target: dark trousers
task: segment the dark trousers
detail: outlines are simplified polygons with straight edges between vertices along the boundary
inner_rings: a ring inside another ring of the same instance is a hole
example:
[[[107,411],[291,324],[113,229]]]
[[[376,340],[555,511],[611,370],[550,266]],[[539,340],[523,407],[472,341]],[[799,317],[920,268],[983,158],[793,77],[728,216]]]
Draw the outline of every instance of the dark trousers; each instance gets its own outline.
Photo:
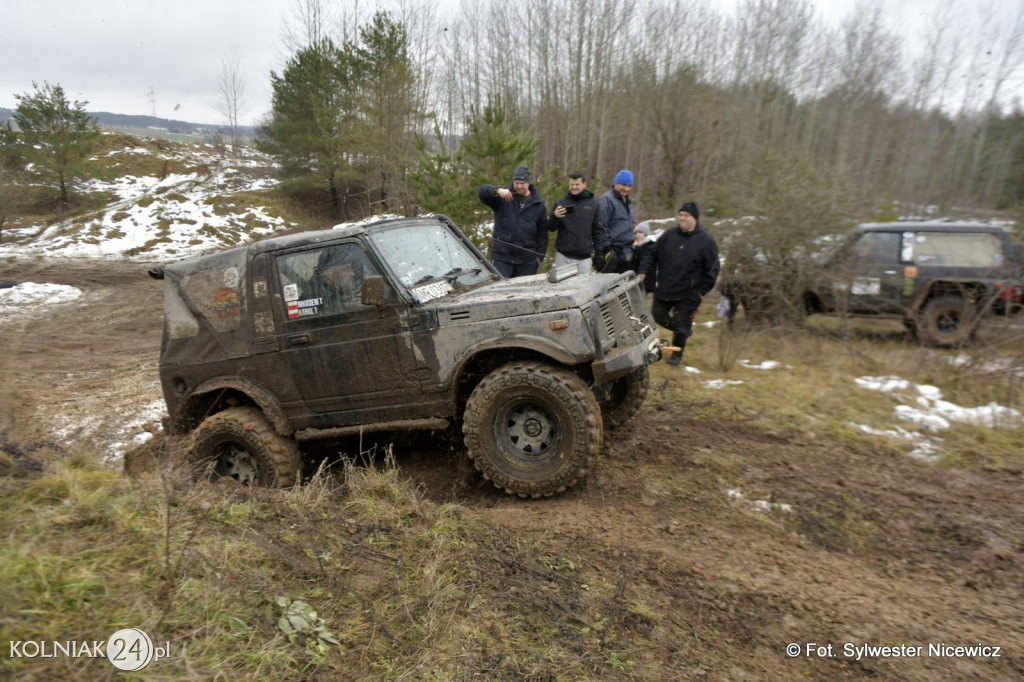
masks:
[[[619,274],[623,273],[631,269],[632,247],[625,249],[612,249],[604,267],[601,273]]]
[[[539,262],[535,259],[529,261],[525,263],[517,264],[492,258],[492,263],[499,272],[506,278],[511,278],[536,274],[539,267]]]
[[[684,349],[688,338],[693,334],[693,322],[701,302],[700,296],[695,292],[682,300],[668,301],[655,298],[651,311],[654,319],[661,326],[673,332],[672,345]]]

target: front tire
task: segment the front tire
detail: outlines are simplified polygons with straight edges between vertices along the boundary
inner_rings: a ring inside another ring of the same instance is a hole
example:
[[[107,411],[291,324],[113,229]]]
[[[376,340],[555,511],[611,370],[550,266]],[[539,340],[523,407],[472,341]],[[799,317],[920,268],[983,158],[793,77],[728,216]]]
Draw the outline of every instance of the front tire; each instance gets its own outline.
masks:
[[[502,366],[485,377],[470,395],[463,419],[463,428],[468,454],[484,477],[507,493],[537,498],[563,492],[585,477],[592,458],[599,453],[602,442],[602,424],[601,409],[596,398],[582,379],[568,371],[540,363],[526,362]]]
[[[211,472],[211,479],[232,478],[242,485],[283,488],[294,485],[298,478],[301,462],[301,455],[296,441],[277,434],[258,408],[251,407],[238,407],[219,412],[204,420],[194,431],[188,451],[190,462]]]

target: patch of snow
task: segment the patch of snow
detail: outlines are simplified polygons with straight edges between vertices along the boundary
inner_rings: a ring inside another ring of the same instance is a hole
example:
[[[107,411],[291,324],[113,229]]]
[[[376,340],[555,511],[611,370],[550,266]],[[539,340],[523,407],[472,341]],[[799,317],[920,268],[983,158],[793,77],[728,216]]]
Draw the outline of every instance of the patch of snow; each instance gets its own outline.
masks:
[[[709,380],[704,382],[706,387],[712,389],[718,389],[733,385],[740,385],[744,383],[743,381],[735,380],[724,380],[719,379],[715,380]]]
[[[38,283],[24,282],[8,288],[0,289],[0,320],[8,320],[18,316],[36,311],[47,306],[72,301],[79,298],[84,294],[81,290],[75,287],[50,283]]]
[[[771,502],[763,499],[753,500],[748,499],[739,489],[730,489],[726,492],[729,498],[745,506],[753,511],[761,513],[766,513],[772,511],[792,512],[792,506],[788,504]]]
[[[739,361],[739,364],[749,369],[770,370],[782,367],[780,362],[772,360],[767,360],[755,365],[750,360],[744,359]]]
[[[878,390],[892,395],[902,403],[894,406],[894,413],[901,420],[912,423],[931,433],[948,430],[954,422],[980,425],[992,428],[1001,427],[1018,428],[1022,423],[1020,411],[993,403],[984,406],[965,408],[943,399],[942,391],[937,387],[925,384],[917,385],[898,377],[861,377],[854,380],[859,386],[871,390]],[[883,431],[864,426],[858,426],[862,431],[874,435],[895,436],[912,441],[916,445],[909,455],[927,461],[935,461],[938,457],[938,444],[941,440],[909,432],[897,427],[895,431]],[[909,392],[916,390],[916,397]]]
[[[904,379],[889,376],[891,377],[861,377],[854,380],[861,387],[871,390],[877,390],[886,393],[892,393],[899,390],[907,390],[910,386],[910,382]]]

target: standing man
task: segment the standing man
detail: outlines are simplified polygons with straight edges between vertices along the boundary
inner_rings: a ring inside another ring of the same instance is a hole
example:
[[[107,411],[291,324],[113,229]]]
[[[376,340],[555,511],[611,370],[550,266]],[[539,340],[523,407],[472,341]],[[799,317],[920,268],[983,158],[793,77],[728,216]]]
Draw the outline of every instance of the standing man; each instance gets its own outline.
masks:
[[[665,231],[642,257],[638,273],[641,279],[646,279],[647,273],[657,268],[657,277],[652,314],[657,323],[673,332],[672,344],[683,350],[692,332],[692,324],[702,299],[715,285],[720,267],[717,243],[712,236],[699,225],[699,207],[693,201],[682,204],[677,215],[678,229],[673,228]],[[671,365],[679,365],[683,354],[681,350],[673,353],[666,361]]]
[[[556,246],[555,267],[578,263],[583,263],[582,272],[590,272],[592,268],[591,260],[595,252],[595,246],[602,238],[602,227],[599,217],[597,202],[592,193],[587,188],[587,177],[579,172],[571,172],[569,176],[569,189],[566,195],[555,203],[554,209],[546,224],[547,229],[552,232],[557,231]]]
[[[595,245],[597,252],[594,259],[594,266],[598,271],[608,273],[622,273],[629,269],[632,256],[634,239],[635,210],[628,197],[633,185],[633,173],[626,169],[618,171],[613,184],[613,188],[601,196],[598,201],[598,209],[603,228],[602,241]]]
[[[549,235],[545,226],[547,215],[546,207],[536,187],[530,183],[529,168],[520,165],[514,172],[512,185],[504,188],[485,184],[478,189],[479,200],[494,210],[494,225],[490,256],[493,264],[504,277],[509,278],[536,274],[540,263],[546,255]]]

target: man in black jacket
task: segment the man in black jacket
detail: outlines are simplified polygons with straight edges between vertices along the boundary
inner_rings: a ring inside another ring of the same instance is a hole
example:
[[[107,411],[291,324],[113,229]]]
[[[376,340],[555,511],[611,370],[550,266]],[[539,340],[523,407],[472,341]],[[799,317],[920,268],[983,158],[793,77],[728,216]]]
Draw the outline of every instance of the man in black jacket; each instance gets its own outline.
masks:
[[[555,268],[576,263],[583,265],[582,272],[591,272],[595,244],[599,242],[602,236],[602,227],[593,193],[587,189],[587,177],[579,172],[571,172],[569,176],[569,189],[566,195],[555,203],[554,209],[546,224],[547,229],[552,232],[557,231],[556,245]]]
[[[537,189],[530,181],[529,169],[525,166],[518,166],[514,172],[512,185],[503,187],[487,184],[478,188],[478,195],[481,201],[494,211],[494,224],[490,255],[493,265],[504,277],[509,278],[536,274],[540,264],[546,255],[548,244],[548,232],[544,227],[547,215],[546,206]]]
[[[673,332],[672,344],[683,350],[692,332],[692,324],[703,297],[714,287],[720,267],[717,243],[712,236],[699,225],[699,208],[695,202],[686,202],[680,207],[677,217],[679,227],[666,230],[642,257],[638,273],[641,279],[645,279],[647,273],[656,268],[658,272],[652,314],[657,323]],[[679,365],[682,359],[682,350],[673,353],[666,362],[671,365]]]

